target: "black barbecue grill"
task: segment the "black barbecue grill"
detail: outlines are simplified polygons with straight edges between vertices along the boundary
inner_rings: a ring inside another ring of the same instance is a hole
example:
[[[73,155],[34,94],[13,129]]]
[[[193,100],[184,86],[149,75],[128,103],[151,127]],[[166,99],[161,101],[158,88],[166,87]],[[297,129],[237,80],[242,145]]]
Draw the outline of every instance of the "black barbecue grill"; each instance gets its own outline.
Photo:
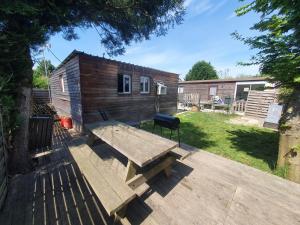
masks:
[[[161,129],[161,135],[162,133],[162,127],[164,127],[170,129],[170,138],[171,140],[173,130],[177,130],[178,139],[179,147],[180,145],[180,134],[179,130],[180,126],[180,122],[179,118],[175,117],[165,114],[157,113],[154,117],[154,121],[153,132],[157,124]]]

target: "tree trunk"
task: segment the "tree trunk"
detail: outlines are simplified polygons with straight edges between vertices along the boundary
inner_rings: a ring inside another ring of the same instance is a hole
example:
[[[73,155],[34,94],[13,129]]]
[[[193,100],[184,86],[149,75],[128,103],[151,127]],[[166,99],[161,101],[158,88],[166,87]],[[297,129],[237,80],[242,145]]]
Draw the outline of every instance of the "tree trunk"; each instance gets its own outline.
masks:
[[[289,179],[295,182],[300,183],[300,90],[295,90],[287,106],[286,112],[284,114],[283,118],[285,121],[284,125],[284,129],[281,130],[280,135],[279,151],[277,165],[278,167],[282,167],[286,166],[288,170],[288,179]]]
[[[16,98],[16,106],[18,113],[18,119],[19,125],[13,133],[13,138],[12,142],[13,144],[13,148],[10,152],[9,161],[9,170],[11,174],[21,173],[25,173],[30,171],[31,167],[30,155],[28,150],[29,130],[29,119],[31,112],[32,75],[32,62],[30,54],[29,46],[26,50],[24,57],[14,63],[23,63],[20,65],[23,65],[22,69],[17,71],[17,73],[23,73],[18,76],[23,78],[18,81],[19,86]]]

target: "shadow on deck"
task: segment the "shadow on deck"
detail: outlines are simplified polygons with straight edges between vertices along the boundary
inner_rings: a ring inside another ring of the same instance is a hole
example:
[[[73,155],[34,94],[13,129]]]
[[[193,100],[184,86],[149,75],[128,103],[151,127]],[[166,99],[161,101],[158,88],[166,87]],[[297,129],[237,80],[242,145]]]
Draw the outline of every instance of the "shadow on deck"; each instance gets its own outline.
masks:
[[[73,163],[65,146],[65,141],[71,138],[68,132],[60,127],[56,124],[54,130],[52,149],[44,149],[37,152],[35,160],[35,171],[25,175],[18,175],[11,179],[9,191],[4,208],[0,215],[0,224],[4,225],[8,224],[12,225],[19,224],[28,225],[26,224],[35,225],[70,224],[74,225],[81,224],[112,224],[112,220],[106,214],[101,204],[93,192],[85,179],[81,174],[75,163]]]
[[[168,180],[161,174],[151,181],[149,191],[129,204],[126,215],[129,222],[135,224],[241,224],[292,225],[300,223],[300,185],[210,153],[187,146],[183,144],[183,148],[192,151],[198,151],[182,161],[176,163],[172,169],[172,176]],[[97,198],[71,158],[64,143],[71,138],[70,134],[56,125],[53,140],[53,148],[44,150],[36,155],[36,170],[29,174],[16,176],[11,180],[9,193],[4,209],[0,214],[0,225],[6,225],[29,224],[33,225],[88,224],[113,224],[112,219],[108,216]],[[114,165],[116,161],[109,155],[112,151],[108,145],[98,145],[93,147],[100,156],[105,158],[107,163]],[[121,167],[117,166],[116,171]]]

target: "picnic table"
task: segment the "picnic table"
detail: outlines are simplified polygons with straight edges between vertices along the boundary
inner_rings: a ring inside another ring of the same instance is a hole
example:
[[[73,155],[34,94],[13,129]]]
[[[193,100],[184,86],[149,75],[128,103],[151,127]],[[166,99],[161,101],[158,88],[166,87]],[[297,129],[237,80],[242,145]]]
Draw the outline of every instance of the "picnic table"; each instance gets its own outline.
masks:
[[[149,187],[146,182],[163,170],[168,177],[171,173],[171,167],[175,160],[182,155],[182,151],[177,146],[177,142],[173,141],[128,125],[118,121],[110,120],[86,124],[85,127],[89,133],[88,138],[84,137],[74,138],[68,145],[71,155],[79,168],[89,183],[105,209],[110,216],[113,215],[117,218],[124,218],[127,206],[135,197],[140,196],[147,191]],[[100,139],[112,147],[128,159],[124,180],[116,175],[107,165],[101,157],[90,147],[96,139]]]
[[[134,177],[135,177],[138,168],[142,168],[155,161],[161,158],[165,157],[165,159],[161,163],[154,166],[151,171],[153,172],[150,177],[139,178],[140,182],[149,179],[157,173],[164,169],[167,170],[170,165],[171,158],[166,156],[168,152],[169,152],[175,148],[179,145],[175,142],[159,136],[131,126],[121,122],[113,120],[108,120],[110,121],[105,121],[86,124],[86,128],[90,131],[90,138],[89,143],[93,142],[95,136],[108,144],[118,151],[128,159],[126,176],[124,181],[128,181]]]

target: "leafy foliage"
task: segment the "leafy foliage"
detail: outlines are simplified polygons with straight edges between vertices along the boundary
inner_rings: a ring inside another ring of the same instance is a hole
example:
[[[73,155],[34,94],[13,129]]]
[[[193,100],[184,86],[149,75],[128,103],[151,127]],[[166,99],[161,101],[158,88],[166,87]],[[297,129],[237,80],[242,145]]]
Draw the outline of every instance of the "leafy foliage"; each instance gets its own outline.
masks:
[[[33,76],[33,86],[34,88],[47,89],[48,87],[48,78],[45,76],[41,76],[34,73]]]
[[[195,64],[194,64],[192,68],[188,73],[185,78],[186,81],[193,80],[205,80],[214,79],[218,79],[218,76],[216,71],[212,65],[208,62],[204,61],[200,61]]]
[[[53,66],[50,60],[41,60],[38,64],[38,65],[35,70],[34,68],[33,74],[37,76],[46,76],[45,71],[45,64],[46,66],[47,74],[49,75],[55,68],[54,64]]]
[[[15,110],[15,101],[9,92],[12,87],[12,83],[10,82],[11,76],[10,77],[4,76],[0,76],[0,102],[1,114],[2,118],[5,123],[3,124],[4,128],[5,131],[9,129],[12,130],[17,126],[17,121],[14,119],[18,117],[17,116]],[[4,134],[7,135],[7,133]]]
[[[260,64],[262,73],[269,75],[275,80],[280,81],[284,86],[291,87],[300,87],[300,39],[300,1],[270,0],[256,0],[248,4],[247,4],[236,11],[237,15],[241,16],[251,11],[254,11],[261,14],[261,19],[251,29],[259,31],[260,35],[252,37],[243,37],[236,32],[232,35],[251,47],[251,48],[259,50],[258,54],[252,57],[251,63],[243,63],[247,65],[252,64]]]
[[[47,74],[48,76],[55,68],[51,63],[51,61],[49,60],[43,60],[41,61],[40,61],[36,69],[34,69],[33,74],[33,87],[37,88],[46,89],[48,88],[48,78],[45,73],[45,66],[46,64]]]

